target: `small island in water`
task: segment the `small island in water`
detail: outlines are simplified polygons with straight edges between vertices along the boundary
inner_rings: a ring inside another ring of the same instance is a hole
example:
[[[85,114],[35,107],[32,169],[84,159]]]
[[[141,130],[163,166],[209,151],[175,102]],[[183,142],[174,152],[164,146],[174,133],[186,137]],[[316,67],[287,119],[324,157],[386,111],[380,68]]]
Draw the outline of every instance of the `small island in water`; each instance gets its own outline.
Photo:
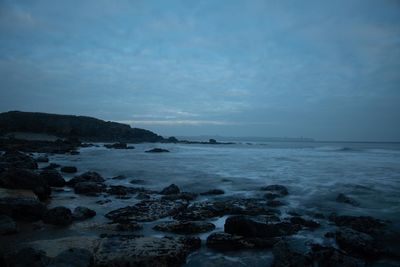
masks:
[[[6,266],[203,266],[220,261],[225,267],[239,259],[245,266],[267,264],[274,266],[393,266],[399,262],[399,222],[398,184],[389,188],[388,181],[380,183],[373,174],[382,159],[390,168],[383,176],[392,177],[399,173],[395,163],[398,150],[386,150],[385,143],[372,148],[362,144],[346,144],[346,150],[338,143],[321,143],[314,140],[298,140],[281,145],[277,139],[270,147],[252,140],[251,147],[247,143],[219,142],[211,137],[209,141],[195,141],[179,140],[174,137],[165,138],[150,131],[88,117],[12,111],[0,114],[0,206],[1,262]],[[344,173],[341,178],[335,168],[340,168]],[[361,175],[355,167],[364,168]]]

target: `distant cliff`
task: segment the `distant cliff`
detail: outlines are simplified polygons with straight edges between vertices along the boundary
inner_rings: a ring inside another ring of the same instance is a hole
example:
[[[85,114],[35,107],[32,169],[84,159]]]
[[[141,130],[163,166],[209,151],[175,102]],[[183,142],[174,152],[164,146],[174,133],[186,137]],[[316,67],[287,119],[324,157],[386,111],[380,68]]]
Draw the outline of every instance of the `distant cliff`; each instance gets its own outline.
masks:
[[[145,129],[132,128],[128,125],[114,122],[106,121],[90,117],[83,116],[63,115],[31,112],[9,111],[11,112],[0,113],[0,135],[16,132],[24,132],[39,133],[53,135],[64,138],[76,137],[85,141],[97,142],[114,142],[114,141],[135,143],[144,142],[153,142],[166,141],[163,137]]]

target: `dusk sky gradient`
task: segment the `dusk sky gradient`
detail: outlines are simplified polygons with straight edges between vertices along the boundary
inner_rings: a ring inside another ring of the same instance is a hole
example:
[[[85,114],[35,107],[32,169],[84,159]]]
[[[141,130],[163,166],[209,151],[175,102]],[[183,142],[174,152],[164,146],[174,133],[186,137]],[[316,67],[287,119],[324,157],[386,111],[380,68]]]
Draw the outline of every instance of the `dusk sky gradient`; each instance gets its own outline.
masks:
[[[233,0],[187,1],[151,1],[147,0],[117,1],[107,0],[77,1],[30,1],[0,0],[0,111],[18,110],[94,116],[101,119],[117,121],[152,130],[164,136],[201,135],[285,137],[310,137],[322,140],[400,141],[400,0],[281,1]]]

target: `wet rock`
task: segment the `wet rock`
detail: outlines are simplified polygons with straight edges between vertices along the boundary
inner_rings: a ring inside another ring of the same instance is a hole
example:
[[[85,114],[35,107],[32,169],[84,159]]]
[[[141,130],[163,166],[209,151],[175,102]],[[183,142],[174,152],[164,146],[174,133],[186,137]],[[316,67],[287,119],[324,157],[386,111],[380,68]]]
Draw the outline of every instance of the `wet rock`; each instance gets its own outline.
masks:
[[[113,180],[123,180],[127,178],[127,177],[123,175],[120,175],[112,177]]]
[[[357,206],[361,205],[357,202],[357,201],[352,198],[347,196],[342,193],[341,193],[337,196],[336,201],[336,202],[350,204],[348,205]]]
[[[274,260],[272,266],[275,267],[285,267],[289,266],[296,267],[312,267],[312,259],[310,255],[300,247],[296,246],[294,243],[283,240],[274,245],[272,252],[274,256]]]
[[[180,190],[178,186],[174,184],[173,184],[169,185],[170,186],[164,188],[160,193],[160,194],[167,195],[179,194],[180,192]]]
[[[134,147],[133,146],[129,146],[125,143],[118,142],[120,143],[108,144],[104,144],[104,147],[111,149],[134,149]]]
[[[274,237],[285,236],[294,234],[299,231],[301,227],[298,226],[298,225],[287,222],[282,222],[264,223],[257,221],[250,217],[246,216],[230,216],[225,222],[224,227],[224,231],[227,233],[238,235],[246,237]]]
[[[176,201],[160,200],[144,200],[132,206],[129,206],[122,208],[117,209],[110,212],[105,215],[105,217],[112,220],[117,222],[124,221],[137,221],[141,222],[148,221],[152,221],[169,216],[172,216],[176,214],[187,206],[187,203],[183,202]]]
[[[218,195],[225,194],[224,190],[218,189],[214,189],[201,193],[199,194],[201,195]]]
[[[50,186],[55,187],[64,187],[66,182],[65,181],[61,174],[56,170],[45,170],[40,173],[40,177]]]
[[[182,192],[178,194],[165,195],[161,198],[167,200],[178,200],[180,199],[190,201],[194,200],[197,196],[197,194],[188,192]]]
[[[34,160],[38,163],[45,163],[49,162],[49,158],[45,156],[40,156],[38,157]]]
[[[51,192],[50,188],[42,177],[30,170],[26,169],[22,169],[10,168],[2,173],[0,176],[0,187],[8,188],[13,189],[29,189],[35,192],[35,193],[41,200],[45,200],[50,196]]]
[[[348,216],[346,215],[342,216],[338,216],[335,214],[331,214],[328,219],[332,221],[338,226],[351,228],[357,231],[372,235],[379,235],[384,229],[386,225],[383,221],[369,216]]]
[[[8,216],[4,215],[0,215],[0,236],[2,235],[6,235],[16,233],[18,232],[18,228],[15,221],[11,218]]]
[[[166,237],[162,238],[150,237],[128,238],[118,237],[112,237],[110,238],[104,238],[100,244],[95,254],[95,266],[100,267],[112,266],[116,267],[135,266],[179,266],[184,263],[189,253],[200,246],[200,239],[196,238],[178,238]]]
[[[30,156],[20,152],[16,151],[7,151],[1,156],[0,157],[0,162],[2,163],[3,167],[10,168],[16,168],[33,169],[37,169],[38,167],[37,163],[36,163],[35,159]]]
[[[63,167],[62,166],[60,170],[61,172],[70,173],[76,173],[78,171],[76,167],[72,166],[64,166]]]
[[[342,267],[362,267],[366,265],[362,260],[350,256],[345,254],[338,250],[332,247],[327,247],[319,245],[312,245],[312,258],[314,266],[319,266]]]
[[[288,191],[286,187],[281,185],[270,185],[268,186],[263,187],[259,190],[266,191],[268,191],[267,195],[265,197],[269,199],[273,199],[278,197],[282,197],[288,195]]]
[[[167,232],[171,232],[179,234],[190,234],[201,233],[211,231],[215,229],[215,225],[211,223],[207,222],[199,221],[186,221],[182,222],[178,221],[170,221],[172,222],[167,222],[161,223],[153,227],[154,230]]]
[[[294,216],[296,217],[291,217],[290,220],[291,223],[299,225],[305,227],[313,229],[320,227],[320,224],[318,222],[311,220],[305,220],[305,219],[298,216]]]
[[[174,219],[179,220],[203,220],[215,217],[226,215],[272,215],[279,214],[279,210],[272,209],[272,208],[267,206],[265,199],[230,199],[226,200],[212,201],[214,202],[207,201],[195,203],[184,210],[178,214],[174,216]]]
[[[170,152],[169,150],[160,148],[155,148],[145,151],[147,153],[157,153]]]
[[[145,180],[141,179],[134,179],[129,182],[132,184],[144,184],[147,182]]]
[[[374,238],[369,235],[365,233],[359,232],[349,228],[343,227],[336,231],[336,241],[341,249],[351,254],[361,256],[368,258],[373,258],[379,255],[381,251],[377,243]]]
[[[116,227],[116,231],[123,231],[130,232],[139,230],[143,228],[141,225],[136,222],[119,222],[121,223],[117,223],[115,227]]]
[[[70,155],[78,155],[81,153],[79,151],[73,150],[71,152],[70,150]]]
[[[109,203],[113,201],[109,199],[104,199],[106,200],[99,200],[95,202],[96,204],[103,205],[107,203]]]
[[[46,266],[48,267],[89,267],[93,266],[94,261],[92,253],[88,250],[80,248],[70,248],[62,252],[54,258],[49,261],[49,265]]]
[[[87,182],[102,183],[105,181],[103,177],[99,174],[96,172],[88,171],[90,172],[86,172],[78,176],[76,176],[66,183],[70,186],[73,186],[78,183],[81,182]]]
[[[27,267],[25,266],[34,267],[42,267],[47,266],[50,260],[49,257],[47,257],[45,252],[32,248],[24,248],[15,253],[10,254],[5,257],[5,266],[10,267]]]
[[[150,199],[150,196],[147,194],[143,192],[139,192],[136,196],[136,199],[142,199],[140,200]]]
[[[61,207],[56,207],[48,210],[44,215],[43,218],[43,222],[47,224],[57,225],[59,226],[63,226],[71,224],[73,219],[72,216],[71,210],[67,208],[60,206]]]
[[[102,192],[105,190],[106,186],[103,184],[95,182],[79,182],[74,185],[74,192],[77,194],[91,195],[92,196]]]
[[[278,200],[268,200],[267,202],[267,206],[273,207],[277,207],[285,205],[284,203]]]
[[[55,163],[51,163],[47,166],[42,168],[42,170],[50,170],[55,169],[60,167],[60,165]]]
[[[207,247],[217,250],[228,251],[232,250],[245,249],[251,249],[253,248],[258,249],[271,248],[279,240],[275,238],[247,238],[240,236],[222,232],[216,232],[208,236],[206,243]]]
[[[95,211],[90,209],[86,207],[83,207],[79,206],[75,208],[72,214],[73,220],[83,220],[91,218],[97,215]]]
[[[4,214],[16,220],[31,222],[41,220],[47,208],[39,201],[32,198],[12,198],[6,197],[8,198],[0,198],[0,214]]]

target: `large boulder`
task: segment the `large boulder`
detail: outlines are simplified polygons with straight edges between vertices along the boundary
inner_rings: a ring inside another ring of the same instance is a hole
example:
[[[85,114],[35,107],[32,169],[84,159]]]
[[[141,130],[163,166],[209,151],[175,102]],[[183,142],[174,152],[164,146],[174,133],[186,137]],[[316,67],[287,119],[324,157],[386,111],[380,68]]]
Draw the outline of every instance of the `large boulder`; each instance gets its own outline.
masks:
[[[12,198],[8,197],[6,198],[0,198],[0,214],[4,214],[16,220],[25,221],[31,222],[41,220],[46,210],[46,206],[39,201],[32,198]]]
[[[62,176],[57,170],[53,169],[54,170],[44,170],[40,173],[40,177],[50,186],[57,187],[64,187],[66,182]]]
[[[105,191],[106,187],[104,184],[95,182],[79,182],[74,185],[74,192],[77,194],[91,195],[95,195],[104,191]]]
[[[43,222],[54,225],[63,226],[71,224],[73,219],[71,210],[65,207],[59,206],[61,207],[56,207],[48,210],[44,215],[43,218]]]
[[[224,231],[227,233],[238,235],[246,237],[264,237],[269,238],[274,237],[285,236],[294,234],[302,228],[298,225],[287,222],[274,222],[268,223],[260,222],[250,217],[246,216],[232,216],[226,219],[224,227]]]
[[[96,172],[90,171],[88,172],[86,172],[78,176],[76,176],[67,182],[67,183],[69,186],[73,186],[78,183],[81,182],[88,182],[103,183],[105,180],[101,175]]]
[[[16,168],[35,169],[39,168],[34,158],[30,156],[20,152],[16,151],[7,151],[1,156],[0,157],[0,162],[4,167],[9,168],[11,167]]]
[[[162,238],[150,237],[129,238],[115,237],[104,238],[101,242],[94,256],[95,258],[95,266],[99,267],[114,266],[112,267],[145,266],[181,266],[185,261],[189,253],[200,247],[200,239],[192,237],[177,238],[167,237]]]
[[[51,190],[44,179],[33,171],[26,169],[10,168],[3,172],[0,176],[0,187],[12,189],[29,189],[35,192],[36,195],[42,200],[46,199],[51,195]]]
[[[75,208],[72,214],[73,219],[76,220],[83,220],[91,218],[95,216],[96,214],[96,212],[95,211],[90,209],[86,207],[83,207],[79,206]]]
[[[179,194],[180,192],[180,190],[178,186],[174,184],[172,184],[166,187],[162,190],[161,190],[160,194],[166,195],[170,195]]]
[[[64,166],[60,168],[61,173],[62,172],[69,173],[75,173],[77,172],[77,168],[73,166]]]
[[[215,229],[215,225],[211,223],[202,221],[172,221],[168,222],[165,222],[158,224],[152,228],[158,231],[171,232],[179,234],[193,234],[206,232],[211,231]]]

